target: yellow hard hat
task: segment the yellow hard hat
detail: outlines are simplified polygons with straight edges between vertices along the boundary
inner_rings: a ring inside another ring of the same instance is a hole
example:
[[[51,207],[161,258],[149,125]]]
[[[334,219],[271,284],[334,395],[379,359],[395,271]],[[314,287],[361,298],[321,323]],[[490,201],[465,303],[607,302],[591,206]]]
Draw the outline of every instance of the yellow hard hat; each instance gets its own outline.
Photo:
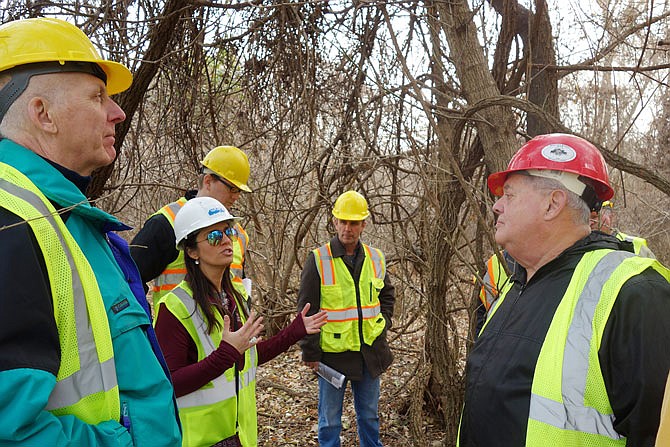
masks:
[[[58,62],[61,66],[65,66],[67,62],[88,62],[97,64],[105,72],[107,89],[109,95],[121,92],[127,89],[132,83],[132,75],[128,68],[119,63],[102,59],[91,41],[80,29],[66,21],[54,18],[32,18],[8,22],[0,26],[0,72],[22,65],[44,62]],[[64,68],[56,71],[70,71]],[[48,73],[47,70],[40,73]]]
[[[205,167],[209,169],[224,179],[230,182],[243,191],[250,192],[252,191],[247,184],[250,173],[250,167],[247,155],[237,147],[231,146],[218,146],[211,150],[200,163]]]
[[[332,211],[333,216],[340,220],[359,221],[365,220],[369,215],[368,205],[366,200],[360,193],[350,190],[343,193],[337,198]]]

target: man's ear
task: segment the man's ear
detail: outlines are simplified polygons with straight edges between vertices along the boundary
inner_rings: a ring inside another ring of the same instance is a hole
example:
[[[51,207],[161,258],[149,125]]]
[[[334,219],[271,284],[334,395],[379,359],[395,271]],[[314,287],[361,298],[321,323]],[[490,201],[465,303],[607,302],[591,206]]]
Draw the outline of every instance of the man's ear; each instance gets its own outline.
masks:
[[[551,220],[555,218],[560,215],[563,210],[567,205],[568,200],[568,196],[567,192],[563,190],[558,189],[552,191],[547,197],[545,215],[544,213],[545,220]]]
[[[213,176],[214,175],[208,174],[204,174],[202,180],[202,184],[200,188],[198,189],[201,189],[207,192],[211,191],[211,187],[212,183],[216,181]]]
[[[49,102],[46,98],[39,96],[35,96],[28,102],[27,111],[29,118],[34,126],[47,133],[56,133],[58,130],[56,123],[53,118],[53,111]]]

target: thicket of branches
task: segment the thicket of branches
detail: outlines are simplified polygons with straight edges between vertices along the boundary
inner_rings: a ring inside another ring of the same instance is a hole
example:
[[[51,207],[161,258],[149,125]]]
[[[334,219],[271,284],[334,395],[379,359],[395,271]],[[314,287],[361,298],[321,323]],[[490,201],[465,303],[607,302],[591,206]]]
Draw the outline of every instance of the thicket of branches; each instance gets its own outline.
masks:
[[[610,166],[620,227],[630,233],[645,235],[661,260],[670,261],[670,185],[668,73],[667,34],[669,5],[642,1],[600,1],[588,11],[574,10],[563,2],[501,0],[388,2],[367,1],[249,2],[158,0],[4,2],[0,11],[1,22],[24,17],[60,16],[77,24],[98,43],[102,55],[129,65],[136,77],[132,88],[116,98],[129,115],[117,138],[119,157],[114,165],[97,172],[90,193],[105,208],[137,227],[156,209],[194,187],[200,159],[213,146],[233,143],[250,154],[253,193],[242,198],[238,210],[252,239],[247,271],[254,281],[254,300],[276,330],[295,313],[295,297],[306,252],[329,238],[330,209],[336,196],[347,189],[357,189],[370,200],[372,217],[364,238],[386,252],[398,296],[394,338],[415,330],[426,331],[416,364],[414,402],[408,402],[414,437],[422,443],[421,412],[440,414],[447,429],[447,444],[454,439],[462,398],[463,361],[468,347],[470,314],[477,302],[472,280],[494,249],[489,195],[484,180],[489,171],[501,169],[526,137],[551,131],[576,132],[601,147]]]

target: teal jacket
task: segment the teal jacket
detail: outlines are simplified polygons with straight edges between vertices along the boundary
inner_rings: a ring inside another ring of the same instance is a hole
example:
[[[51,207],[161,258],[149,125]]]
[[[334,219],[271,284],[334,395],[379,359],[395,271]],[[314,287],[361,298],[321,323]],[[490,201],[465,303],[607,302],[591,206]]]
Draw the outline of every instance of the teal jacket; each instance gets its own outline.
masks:
[[[77,186],[47,161],[23,147],[5,139],[0,142],[0,162],[11,165],[23,173],[59,208],[72,207],[65,224],[87,258],[96,276],[106,308],[112,338],[123,421],[108,421],[95,425],[89,425],[73,416],[57,417],[44,410],[56,378],[52,365],[60,360],[58,341],[53,339],[55,326],[49,287],[39,296],[21,294],[22,288],[33,291],[40,288],[34,284],[18,285],[16,279],[30,273],[37,285],[44,274],[34,267],[44,264],[44,259],[35,261],[17,253],[40,253],[31,234],[22,239],[27,224],[11,229],[18,234],[10,240],[0,236],[0,257],[23,261],[0,266],[0,280],[5,290],[0,292],[0,312],[7,317],[0,317],[0,429],[0,446],[125,446],[152,447],[181,445],[181,435],[172,385],[151,345],[148,333],[151,320],[131,289],[139,275],[128,275],[128,263],[122,269],[115,257],[128,256],[127,250],[112,249],[108,232],[130,229],[114,217],[92,206]],[[23,304],[27,299],[33,302],[34,313],[27,314]],[[0,205],[1,216],[6,222],[8,212]],[[34,336],[30,345],[23,341]],[[113,242],[119,244],[118,236]],[[4,223],[0,218],[0,229]]]

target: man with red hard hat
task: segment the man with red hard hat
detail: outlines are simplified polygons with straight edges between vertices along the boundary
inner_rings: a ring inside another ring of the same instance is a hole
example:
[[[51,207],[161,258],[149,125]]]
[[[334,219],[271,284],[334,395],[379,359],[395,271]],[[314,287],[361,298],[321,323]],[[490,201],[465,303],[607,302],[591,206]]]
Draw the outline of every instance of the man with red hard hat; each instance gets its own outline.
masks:
[[[489,313],[467,361],[465,401],[458,442],[459,446],[653,446],[658,426],[665,380],[670,369],[670,353],[664,341],[670,339],[670,271],[655,260],[637,256],[615,237],[591,230],[589,224],[590,210],[613,195],[603,157],[591,143],[574,135],[550,134],[535,137],[522,146],[509,163],[507,170],[489,175],[488,185],[491,192],[500,197],[492,207],[497,216],[495,239],[519,264],[511,280],[501,291],[497,304]]]

